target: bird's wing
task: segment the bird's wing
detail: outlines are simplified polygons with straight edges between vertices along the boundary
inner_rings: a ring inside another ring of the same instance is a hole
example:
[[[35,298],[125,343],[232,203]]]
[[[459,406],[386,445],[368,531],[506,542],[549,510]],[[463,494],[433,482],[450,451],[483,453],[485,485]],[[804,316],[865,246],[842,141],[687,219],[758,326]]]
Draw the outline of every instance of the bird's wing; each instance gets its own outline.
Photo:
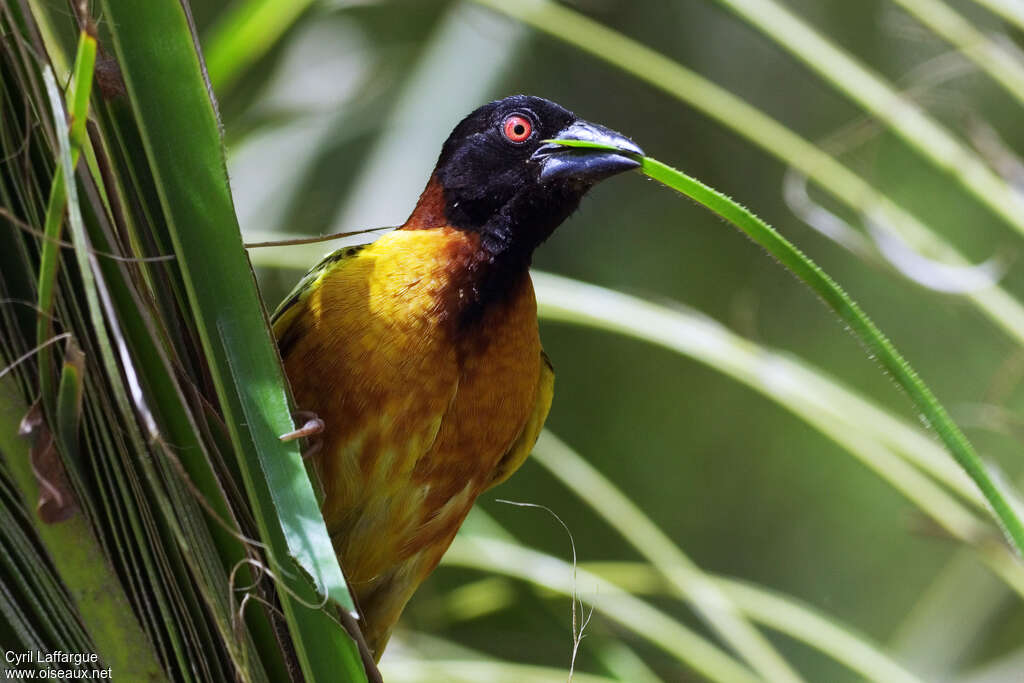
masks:
[[[550,409],[554,391],[554,368],[547,354],[541,350],[540,374],[535,405],[532,413],[515,443],[501,459],[496,467],[488,488],[495,486],[503,482],[520,467],[532,451],[543,427]]]
[[[341,248],[329,254],[309,270],[288,295],[278,306],[271,317],[271,324],[283,356],[288,345],[288,332],[291,328],[294,321],[306,308],[300,305],[310,294],[314,289],[316,284],[340,262],[352,258],[369,245],[363,244]]]

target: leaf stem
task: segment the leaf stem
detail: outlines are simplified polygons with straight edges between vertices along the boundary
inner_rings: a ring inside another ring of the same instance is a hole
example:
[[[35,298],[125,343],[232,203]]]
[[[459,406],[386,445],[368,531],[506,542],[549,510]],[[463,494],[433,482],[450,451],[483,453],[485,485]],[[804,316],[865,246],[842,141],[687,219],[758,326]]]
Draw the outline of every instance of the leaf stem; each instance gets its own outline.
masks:
[[[761,246],[819,295],[843,320],[865,346],[870,356],[878,361],[910,398],[925,423],[933,429],[959,464],[975,483],[990,506],[1004,533],[1019,555],[1024,549],[1024,524],[1014,509],[1007,495],[990,475],[973,447],[942,405],[916,372],[875,324],[837,283],[799,249],[757,216],[725,195],[678,170],[651,157],[639,157],[645,175],[696,201],[732,223]],[[551,140],[565,146],[610,149],[606,146],[572,140]]]
[[[653,158],[643,157],[641,170],[647,176],[693,199],[729,221],[749,236],[816,292],[850,327],[869,352],[907,393],[927,425],[934,429],[952,455],[975,483],[988,502],[1004,532],[1019,554],[1024,550],[1024,526],[1007,497],[989,474],[973,447],[942,405],[916,372],[875,324],[838,284],[795,246],[757,216],[725,195],[689,176]]]

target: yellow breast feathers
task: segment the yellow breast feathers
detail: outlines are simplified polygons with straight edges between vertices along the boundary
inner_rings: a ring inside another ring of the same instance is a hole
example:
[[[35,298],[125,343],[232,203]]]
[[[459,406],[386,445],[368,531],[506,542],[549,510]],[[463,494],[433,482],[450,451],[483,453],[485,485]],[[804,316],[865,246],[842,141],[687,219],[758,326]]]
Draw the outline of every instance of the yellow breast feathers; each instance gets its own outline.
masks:
[[[337,551],[366,620],[367,638],[378,653],[406,601],[438,562],[478,494],[511,474],[529,454],[550,407],[554,376],[540,349],[533,289],[527,273],[468,324],[459,317],[473,291],[473,255],[479,253],[475,235],[448,228],[393,231],[367,247],[336,251],[312,271],[275,316],[274,327],[298,407],[315,413],[327,423],[317,464],[326,495],[323,511]]]

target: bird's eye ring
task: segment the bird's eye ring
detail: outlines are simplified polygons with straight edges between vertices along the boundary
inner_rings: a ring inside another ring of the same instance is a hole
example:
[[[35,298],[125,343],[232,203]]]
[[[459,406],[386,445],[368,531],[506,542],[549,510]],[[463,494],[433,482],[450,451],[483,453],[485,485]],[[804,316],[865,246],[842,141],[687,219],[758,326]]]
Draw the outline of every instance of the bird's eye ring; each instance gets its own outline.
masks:
[[[502,131],[506,139],[515,143],[521,143],[527,140],[531,136],[533,128],[530,120],[524,116],[518,114],[514,114],[505,118],[502,124]]]

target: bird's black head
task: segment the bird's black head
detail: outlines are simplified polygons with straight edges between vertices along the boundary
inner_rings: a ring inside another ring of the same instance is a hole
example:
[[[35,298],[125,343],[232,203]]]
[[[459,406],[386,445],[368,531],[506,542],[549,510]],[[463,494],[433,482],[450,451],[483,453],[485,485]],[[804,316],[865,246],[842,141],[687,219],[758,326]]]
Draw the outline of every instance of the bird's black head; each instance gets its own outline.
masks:
[[[623,153],[545,144],[546,139],[572,139],[599,142],[630,154],[643,154],[639,147],[622,135],[583,120],[557,104],[539,97],[516,95],[485,104],[461,121],[445,142],[428,189],[421,201],[421,206],[432,192],[442,214],[435,217],[456,228],[481,234],[481,247],[497,258],[528,263],[533,250],[577,208],[583,195],[597,182],[612,175],[637,167],[640,163]]]

